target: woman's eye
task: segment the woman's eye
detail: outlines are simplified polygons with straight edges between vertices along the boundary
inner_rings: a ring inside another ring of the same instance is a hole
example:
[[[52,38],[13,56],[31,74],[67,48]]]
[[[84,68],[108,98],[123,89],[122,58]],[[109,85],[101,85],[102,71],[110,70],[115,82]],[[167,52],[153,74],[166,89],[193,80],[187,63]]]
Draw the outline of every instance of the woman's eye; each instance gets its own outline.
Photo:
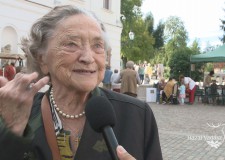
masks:
[[[69,43],[67,43],[66,46],[69,47],[73,47],[78,45],[72,42]]]
[[[99,44],[94,45],[97,47],[95,48],[100,48],[102,46]]]
[[[95,48],[104,48],[103,44],[97,43],[96,45],[95,43]]]
[[[64,43],[63,47],[65,51],[72,52],[78,51],[76,50],[80,47],[79,46],[77,43],[71,42],[67,42],[69,43]]]

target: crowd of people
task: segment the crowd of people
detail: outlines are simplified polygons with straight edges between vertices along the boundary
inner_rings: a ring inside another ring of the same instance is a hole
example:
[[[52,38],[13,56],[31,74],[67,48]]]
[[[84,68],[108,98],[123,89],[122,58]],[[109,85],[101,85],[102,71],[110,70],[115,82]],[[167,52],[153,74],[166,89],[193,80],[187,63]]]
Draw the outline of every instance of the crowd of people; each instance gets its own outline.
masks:
[[[103,88],[107,89],[111,89],[108,86],[107,88],[105,83],[112,84],[112,86],[110,86],[113,91],[115,85],[116,91],[135,97],[137,97],[137,85],[148,84],[150,84],[150,76],[151,78],[153,72],[150,63],[145,63],[146,65],[143,64],[137,65],[132,61],[128,61],[126,65],[126,69],[122,70],[119,74],[117,68],[114,72],[116,71],[116,74],[113,75],[112,71],[110,71],[106,69],[105,74],[105,79],[104,77],[103,84]],[[164,104],[168,103],[172,103],[184,105],[184,103],[191,105],[194,103],[195,93],[197,87],[196,86],[196,82],[192,79],[190,77],[186,77],[182,75],[176,78],[174,77],[170,77],[166,83],[164,76],[163,78],[161,73],[160,72],[160,76],[158,81],[156,85],[154,85],[157,89],[157,97],[155,102]],[[189,101],[185,102],[185,97],[189,97]],[[106,79],[108,79],[106,83],[104,80]],[[118,87],[117,83],[120,83],[119,87]],[[111,76],[111,78],[110,79],[109,72]],[[209,78],[205,77],[207,78],[209,82]]]
[[[146,60],[144,63],[136,64],[132,61],[128,61],[126,64],[126,68],[125,69],[120,71],[117,69],[114,70],[114,74],[110,69],[110,66],[106,65],[105,77],[104,78],[102,82],[103,86],[103,88],[107,89],[111,89],[115,91],[130,95],[134,97],[137,97],[137,84],[140,85],[144,84],[149,85],[152,80],[152,77],[155,76],[155,79],[159,79],[163,78],[163,71],[164,73],[163,65],[159,64],[157,65],[151,66],[151,64],[146,62]]]

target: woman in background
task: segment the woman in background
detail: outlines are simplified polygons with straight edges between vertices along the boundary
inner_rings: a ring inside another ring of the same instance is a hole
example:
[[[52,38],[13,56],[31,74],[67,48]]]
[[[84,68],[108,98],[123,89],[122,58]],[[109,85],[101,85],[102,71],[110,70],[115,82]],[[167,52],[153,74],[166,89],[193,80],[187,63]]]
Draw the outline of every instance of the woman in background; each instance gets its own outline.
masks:
[[[184,84],[189,95],[189,103],[186,103],[192,105],[194,102],[194,97],[196,89],[196,84],[194,80],[189,77],[185,77],[182,75],[180,75],[179,78],[180,83],[184,83]]]

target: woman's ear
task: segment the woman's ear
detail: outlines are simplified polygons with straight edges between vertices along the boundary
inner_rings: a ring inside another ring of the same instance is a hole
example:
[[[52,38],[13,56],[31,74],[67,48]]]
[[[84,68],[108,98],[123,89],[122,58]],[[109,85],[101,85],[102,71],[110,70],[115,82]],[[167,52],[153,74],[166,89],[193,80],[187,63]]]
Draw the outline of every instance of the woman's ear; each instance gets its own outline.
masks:
[[[38,59],[40,67],[40,68],[44,75],[47,75],[49,72],[47,64],[47,60],[45,55],[41,55],[41,57],[40,55]]]

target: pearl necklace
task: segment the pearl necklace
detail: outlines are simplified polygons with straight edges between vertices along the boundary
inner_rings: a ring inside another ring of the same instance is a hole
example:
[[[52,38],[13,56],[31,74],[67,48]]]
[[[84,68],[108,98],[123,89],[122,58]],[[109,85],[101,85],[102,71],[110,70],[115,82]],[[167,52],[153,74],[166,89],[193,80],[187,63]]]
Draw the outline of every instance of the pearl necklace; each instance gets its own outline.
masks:
[[[59,114],[66,118],[71,119],[77,119],[85,115],[85,111],[82,112],[82,113],[74,115],[67,114],[65,113],[61,110],[60,110],[55,101],[53,95],[53,86],[50,92],[50,102],[54,107]]]

